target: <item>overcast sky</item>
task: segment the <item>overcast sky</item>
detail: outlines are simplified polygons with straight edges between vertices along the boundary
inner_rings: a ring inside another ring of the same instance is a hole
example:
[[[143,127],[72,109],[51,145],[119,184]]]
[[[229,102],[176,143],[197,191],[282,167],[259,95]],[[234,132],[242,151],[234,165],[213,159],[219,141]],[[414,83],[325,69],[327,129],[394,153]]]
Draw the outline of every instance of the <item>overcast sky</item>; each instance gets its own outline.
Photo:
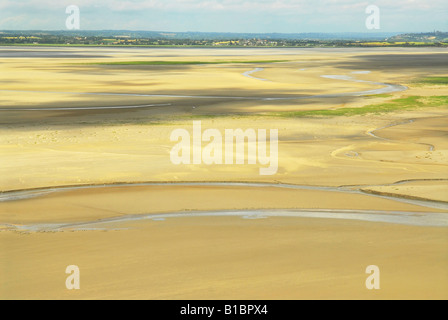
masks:
[[[448,32],[448,0],[372,0],[368,1],[356,0],[122,0],[0,0],[0,30],[64,30],[67,16],[65,10],[68,5],[78,5],[81,13],[81,30],[134,30],[179,31],[230,32],[255,32],[266,33],[275,32],[290,33],[313,32],[375,32],[367,30],[365,23],[367,16],[365,9],[371,4],[378,6],[381,10],[381,32],[414,32],[440,30]]]

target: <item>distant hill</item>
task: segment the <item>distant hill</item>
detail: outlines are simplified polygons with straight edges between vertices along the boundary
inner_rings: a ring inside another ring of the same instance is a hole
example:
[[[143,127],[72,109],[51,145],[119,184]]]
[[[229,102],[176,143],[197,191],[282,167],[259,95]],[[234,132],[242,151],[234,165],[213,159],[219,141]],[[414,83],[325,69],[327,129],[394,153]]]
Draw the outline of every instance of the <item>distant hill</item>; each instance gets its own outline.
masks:
[[[425,33],[418,33],[402,34],[393,36],[387,39],[388,41],[395,42],[422,42],[426,43],[443,42],[448,42],[448,32],[444,32],[436,31],[435,32]]]

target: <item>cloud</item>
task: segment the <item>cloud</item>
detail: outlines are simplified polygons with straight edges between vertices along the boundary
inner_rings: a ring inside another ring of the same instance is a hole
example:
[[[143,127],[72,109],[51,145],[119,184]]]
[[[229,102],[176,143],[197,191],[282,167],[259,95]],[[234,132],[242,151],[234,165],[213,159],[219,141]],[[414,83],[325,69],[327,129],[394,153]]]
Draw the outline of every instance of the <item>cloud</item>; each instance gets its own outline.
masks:
[[[285,12],[290,10],[297,11],[304,10],[309,11],[317,8],[337,10],[346,9],[355,9],[372,4],[385,8],[393,8],[403,10],[436,10],[448,8],[448,2],[445,0],[397,0],[393,1],[387,0],[372,0],[368,1],[350,0],[61,0],[57,1],[53,0],[2,0],[0,4],[0,9],[46,8],[51,9],[57,9],[64,8],[69,5],[75,5],[86,8],[102,8],[117,11],[165,10],[188,11],[198,10],[207,11],[245,11],[250,10],[270,12],[271,10]]]
[[[173,31],[199,30],[204,31],[235,31],[246,32],[246,30],[264,29],[268,20],[272,32],[295,32],[308,29],[305,21],[318,32],[349,31],[363,26],[362,22],[365,18],[365,9],[370,3],[380,7],[384,19],[394,19],[390,24],[402,31],[414,29],[430,30],[441,26],[448,27],[446,18],[439,12],[448,12],[448,1],[444,0],[296,0],[58,0],[0,0],[0,28],[6,29],[19,24],[13,17],[28,17],[29,22],[22,25],[35,29],[48,28],[60,29],[64,22],[65,8],[69,5],[76,5],[80,7],[85,26],[95,29],[106,29],[112,26],[122,26],[122,29],[135,28],[150,30],[155,28]],[[414,20],[409,22],[411,16]],[[388,25],[387,20],[383,25]]]

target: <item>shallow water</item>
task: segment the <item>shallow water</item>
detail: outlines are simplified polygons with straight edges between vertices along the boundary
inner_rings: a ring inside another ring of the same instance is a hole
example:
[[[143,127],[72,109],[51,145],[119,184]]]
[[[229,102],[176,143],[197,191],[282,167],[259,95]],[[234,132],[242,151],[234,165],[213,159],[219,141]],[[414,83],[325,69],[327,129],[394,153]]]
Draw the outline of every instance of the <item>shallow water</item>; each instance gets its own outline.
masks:
[[[448,214],[442,213],[406,212],[364,210],[329,210],[271,209],[269,210],[246,210],[224,211],[186,212],[179,212],[162,214],[132,215],[121,217],[88,222],[65,224],[52,224],[12,225],[2,226],[7,230],[31,232],[51,232],[74,231],[81,231],[128,230],[129,228],[120,228],[120,224],[131,222],[141,222],[150,220],[158,223],[162,223],[169,219],[205,218],[206,217],[238,217],[247,220],[251,220],[281,218],[295,218],[326,219],[347,220],[371,222],[395,224],[412,226],[429,227],[448,227]]]
[[[15,201],[24,200],[43,196],[55,193],[89,189],[99,189],[110,188],[127,187],[166,186],[179,186],[192,187],[196,186],[209,187],[236,187],[259,188],[273,188],[303,190],[310,190],[328,192],[359,194],[372,197],[381,198],[423,207],[435,209],[448,210],[448,203],[442,203],[431,201],[409,199],[366,193],[360,190],[360,187],[353,186],[349,187],[337,187],[315,186],[298,185],[275,183],[257,183],[235,182],[186,182],[180,183],[170,182],[166,183],[160,182],[149,182],[147,183],[123,183],[96,185],[67,186],[27,190],[20,190],[0,193],[0,202]]]
[[[376,95],[404,91],[408,89],[406,86],[391,84],[362,80],[357,79],[350,76],[344,75],[323,75],[320,77],[336,80],[348,81],[352,82],[365,83],[374,85],[383,86],[383,88],[353,93],[349,93],[346,95],[355,96]],[[371,72],[369,71],[362,71],[365,72]],[[343,95],[345,94],[340,94]]]
[[[255,73],[259,72],[264,71],[264,68],[255,68],[254,70],[248,71],[243,73],[244,76],[254,79],[262,81],[270,81],[268,80],[252,76],[253,73]]]

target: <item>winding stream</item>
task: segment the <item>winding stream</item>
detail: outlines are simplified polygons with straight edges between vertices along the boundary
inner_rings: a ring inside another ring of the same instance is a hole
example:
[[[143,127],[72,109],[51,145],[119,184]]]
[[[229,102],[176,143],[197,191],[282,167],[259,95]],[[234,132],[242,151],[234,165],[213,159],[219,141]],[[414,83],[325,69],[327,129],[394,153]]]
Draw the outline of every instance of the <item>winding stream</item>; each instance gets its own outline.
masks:
[[[433,201],[417,200],[367,193],[356,187],[334,187],[312,186],[275,183],[258,183],[236,182],[180,182],[182,183],[169,182],[165,183],[161,182],[149,182],[145,183],[120,183],[96,185],[67,186],[44,188],[28,190],[9,191],[0,193],[0,202],[15,201],[30,199],[60,192],[66,192],[78,190],[126,187],[163,186],[179,186],[192,187],[196,186],[207,187],[236,187],[259,188],[272,188],[319,191],[356,194],[360,194],[372,197],[381,198],[414,205],[422,207],[435,209],[448,210],[448,203],[442,203]]]
[[[168,219],[202,218],[205,217],[238,217],[251,220],[256,219],[281,218],[301,218],[324,219],[349,220],[385,223],[414,226],[437,227],[448,227],[448,215],[444,213],[410,212],[379,211],[371,210],[331,210],[315,209],[311,210],[295,209],[270,209],[268,210],[240,210],[218,211],[192,212],[179,212],[159,214],[128,215],[120,217],[78,223],[52,224],[16,225],[0,225],[0,226],[9,231],[44,232],[59,232],[67,230],[80,231],[115,230],[123,230],[119,225],[128,222],[135,222],[149,220],[157,222],[162,222]]]

